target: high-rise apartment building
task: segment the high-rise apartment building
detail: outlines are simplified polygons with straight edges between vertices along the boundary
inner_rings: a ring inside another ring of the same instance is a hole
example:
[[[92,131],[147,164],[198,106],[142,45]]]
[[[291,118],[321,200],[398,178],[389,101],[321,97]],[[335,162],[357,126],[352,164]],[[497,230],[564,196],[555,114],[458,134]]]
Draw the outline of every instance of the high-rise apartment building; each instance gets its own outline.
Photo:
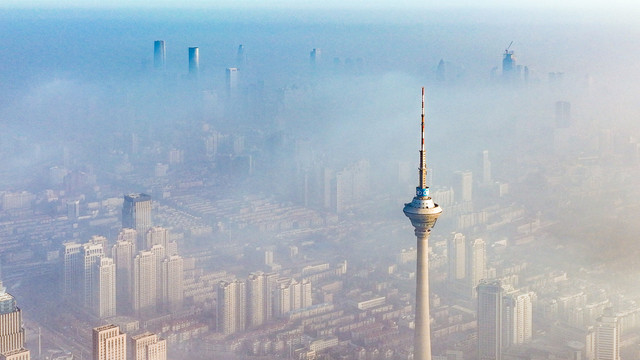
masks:
[[[595,327],[595,360],[620,360],[620,334],[621,330],[620,321],[614,313],[612,308],[607,308],[601,317],[597,319]]]
[[[164,291],[164,286],[165,284],[163,276],[163,262],[166,256],[165,248],[160,245],[155,245],[149,250],[153,253],[155,260],[155,268],[156,290],[156,304],[158,305],[162,304],[162,302]]]
[[[273,315],[273,294],[277,276],[275,273],[268,273],[259,272],[250,274],[246,282],[247,296],[247,328],[253,328],[259,326],[272,319]]]
[[[116,302],[116,266],[112,258],[102,257],[97,265],[98,269],[95,274],[98,276],[98,297],[95,309],[97,317],[104,318],[116,316],[117,303]]]
[[[245,283],[241,281],[235,280],[230,282],[222,281],[218,284],[217,301],[217,327],[218,331],[225,335],[231,334],[245,330],[246,320],[246,292]]]
[[[64,259],[63,268],[63,295],[66,299],[74,301],[81,301],[84,281],[84,258],[82,252],[82,245],[74,242],[68,242],[63,244]]]
[[[501,360],[503,347],[502,335],[502,330],[503,298],[504,292],[500,281],[481,281],[477,288],[477,302],[478,306],[477,315],[478,360]]]
[[[116,286],[117,308],[119,313],[127,313],[132,310],[133,276],[133,259],[135,251],[135,230],[129,229],[123,229],[123,231],[130,230],[133,232],[133,240],[126,240],[126,238],[118,236],[118,240],[112,249],[112,254],[116,268]]]
[[[122,213],[122,227],[125,228],[135,229],[137,232],[137,238],[136,249],[137,251],[145,249],[145,236],[147,232],[152,225],[152,217],[151,219],[152,204],[150,195],[139,193],[124,195],[124,199]]]
[[[238,85],[238,68],[227,68],[226,71],[226,86],[228,95],[232,95],[236,92]]]
[[[532,337],[532,304],[531,293],[524,293],[514,290],[515,291],[506,292],[503,298],[503,304],[502,339],[504,348],[517,344],[521,344],[529,342]]]
[[[93,329],[92,339],[93,346],[92,350],[93,354],[93,360],[126,360],[127,355],[126,334],[120,332],[119,326],[110,324],[102,326]]]
[[[475,239],[467,243],[466,258],[467,256],[466,267],[466,278],[468,285],[468,289],[470,289],[472,296],[475,296],[475,289],[482,279],[486,279],[486,251],[485,242],[481,239]]]
[[[468,171],[459,171],[455,173],[456,177],[456,186],[455,193],[460,195],[458,197],[458,202],[464,203],[473,201],[473,172],[466,170]]]
[[[178,255],[171,255],[163,260],[162,277],[164,282],[163,289],[163,304],[166,310],[175,311],[182,309],[184,296],[184,262],[182,257]]]
[[[98,242],[94,243],[89,242],[84,244],[83,243],[82,252],[84,263],[84,278],[83,276],[84,284],[83,294],[84,300],[84,306],[90,309],[94,309],[98,307],[100,291],[99,282],[100,278],[98,275],[100,259],[104,257],[104,249],[103,244]]]
[[[286,278],[282,278],[277,280],[275,285],[273,295],[274,307],[274,317],[281,317],[289,312],[303,308],[308,307],[312,305],[311,288],[311,282],[308,280],[304,280],[299,283],[296,279]]]
[[[458,281],[464,279],[466,275],[466,239],[464,235],[460,233],[453,233],[453,237],[447,242],[448,270],[448,277],[449,281]]]
[[[132,337],[131,336],[130,351],[132,353],[131,360],[167,360],[167,344],[166,340],[158,338],[157,334],[146,332]]]
[[[158,40],[154,41],[154,66],[155,68],[160,70],[164,70],[166,66],[166,54],[165,41],[163,40]]]
[[[134,258],[133,277],[133,309],[136,314],[140,315],[144,315],[152,313],[156,311],[157,299],[157,280],[156,257],[152,251],[142,251]]]

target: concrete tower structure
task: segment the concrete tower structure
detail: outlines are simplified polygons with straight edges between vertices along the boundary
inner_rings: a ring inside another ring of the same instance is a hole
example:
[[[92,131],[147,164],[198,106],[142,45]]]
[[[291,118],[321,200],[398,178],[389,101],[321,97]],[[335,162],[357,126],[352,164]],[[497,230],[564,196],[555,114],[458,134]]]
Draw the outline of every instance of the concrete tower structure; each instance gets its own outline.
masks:
[[[127,353],[126,348],[126,334],[120,332],[120,327],[111,324],[98,327],[93,329],[92,341],[93,345],[93,360],[126,360]]]
[[[165,309],[172,311],[182,310],[184,295],[184,262],[182,257],[178,255],[171,255],[163,260],[162,277],[164,282],[163,287],[163,302]]]
[[[217,303],[217,327],[218,331],[225,335],[231,334],[245,330],[246,320],[246,298],[245,300],[246,292],[245,283],[238,280],[230,282],[222,281],[218,284]]]
[[[134,245],[136,234],[135,230],[129,229],[123,229],[123,231],[130,230],[133,232],[133,241],[127,240],[118,236],[118,240],[112,249],[112,254],[116,268],[116,286],[117,308],[120,313],[126,313],[132,310],[132,291],[133,287],[132,283],[133,275],[133,259],[135,246]]]
[[[453,233],[453,238],[447,242],[448,270],[448,277],[449,281],[458,281],[464,279],[466,275],[466,255],[465,257],[466,243],[465,236],[461,233]]]
[[[428,240],[431,231],[442,211],[429,195],[429,188],[426,183],[427,173],[425,142],[425,127],[424,86],[422,92],[421,139],[419,176],[419,184],[416,190],[416,194],[412,201],[404,206],[403,212],[411,221],[417,240],[416,305],[414,345],[414,360],[431,360],[430,323],[429,298],[428,257]]]
[[[133,309],[136,314],[147,314],[155,312],[157,303],[156,257],[151,251],[142,251],[134,258],[133,285]]]
[[[15,299],[11,294],[7,293],[0,283],[0,354],[4,354],[10,352],[22,349],[25,339],[25,332],[23,327],[22,314],[20,308],[17,307]]]
[[[163,40],[158,40],[154,41],[154,66],[155,68],[160,70],[164,70],[166,65],[166,54],[165,41]]]
[[[466,267],[467,273],[466,277],[468,284],[468,289],[471,293],[471,298],[476,296],[475,290],[481,280],[486,278],[486,243],[481,239],[474,239],[476,240],[469,241],[467,245],[468,246],[466,254],[467,256]]]

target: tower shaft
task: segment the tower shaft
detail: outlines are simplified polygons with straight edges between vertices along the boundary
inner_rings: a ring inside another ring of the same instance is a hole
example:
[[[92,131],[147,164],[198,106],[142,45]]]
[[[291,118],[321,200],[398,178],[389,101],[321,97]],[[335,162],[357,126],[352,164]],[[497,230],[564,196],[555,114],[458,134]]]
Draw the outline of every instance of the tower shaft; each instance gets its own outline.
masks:
[[[430,232],[416,229],[415,232],[417,240],[417,262],[416,285],[416,303],[415,322],[414,345],[414,360],[431,360],[430,322],[429,285],[428,256],[428,240]]]

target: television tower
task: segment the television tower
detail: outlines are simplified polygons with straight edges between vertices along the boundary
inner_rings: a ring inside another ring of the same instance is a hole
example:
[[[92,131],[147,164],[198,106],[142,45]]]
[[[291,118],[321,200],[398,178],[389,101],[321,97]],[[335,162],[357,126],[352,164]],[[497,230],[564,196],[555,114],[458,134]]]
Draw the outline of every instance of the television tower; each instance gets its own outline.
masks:
[[[425,122],[424,87],[422,87],[421,143],[419,175],[419,185],[416,189],[416,195],[410,203],[406,203],[403,210],[404,214],[410,219],[412,225],[415,229],[415,233],[417,240],[416,302],[414,346],[414,360],[431,360],[430,325],[429,296],[428,257],[428,238],[433,227],[442,210],[429,195],[429,188],[426,183],[427,173],[425,143]]]

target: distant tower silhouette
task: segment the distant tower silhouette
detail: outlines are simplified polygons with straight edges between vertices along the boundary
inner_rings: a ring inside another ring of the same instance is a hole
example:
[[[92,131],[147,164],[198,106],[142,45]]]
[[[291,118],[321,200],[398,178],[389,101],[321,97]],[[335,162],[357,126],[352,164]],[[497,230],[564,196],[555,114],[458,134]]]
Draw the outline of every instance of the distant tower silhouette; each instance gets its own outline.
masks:
[[[151,220],[151,198],[149,195],[140,193],[132,193],[124,196],[124,200],[122,212],[122,227],[125,228],[135,229],[137,233],[136,251],[146,249],[145,238],[147,232],[152,225]]]
[[[321,49],[314,48],[310,53],[310,64],[313,66],[315,66],[320,62],[321,58]]]
[[[162,40],[157,40],[155,41],[154,42],[154,67],[157,69],[164,70],[166,65],[166,55],[165,42]]]
[[[514,52],[509,50],[514,41],[512,41],[506,49],[503,55],[502,68],[502,76],[507,80],[511,80],[515,78],[516,70],[517,70],[516,63],[516,59],[514,55]]]
[[[243,68],[246,63],[246,57],[245,52],[244,45],[240,44],[238,47],[236,59],[236,67]]]
[[[197,76],[199,72],[199,48],[197,47],[189,47],[188,51],[189,59],[189,75],[193,76]]]
[[[442,211],[429,195],[429,188],[426,183],[427,173],[425,142],[425,127],[424,86],[422,92],[421,141],[419,176],[419,184],[412,202],[405,204],[403,212],[411,220],[417,240],[416,303],[414,347],[414,360],[431,360],[430,325],[429,296],[428,261],[428,240],[431,231]]]

